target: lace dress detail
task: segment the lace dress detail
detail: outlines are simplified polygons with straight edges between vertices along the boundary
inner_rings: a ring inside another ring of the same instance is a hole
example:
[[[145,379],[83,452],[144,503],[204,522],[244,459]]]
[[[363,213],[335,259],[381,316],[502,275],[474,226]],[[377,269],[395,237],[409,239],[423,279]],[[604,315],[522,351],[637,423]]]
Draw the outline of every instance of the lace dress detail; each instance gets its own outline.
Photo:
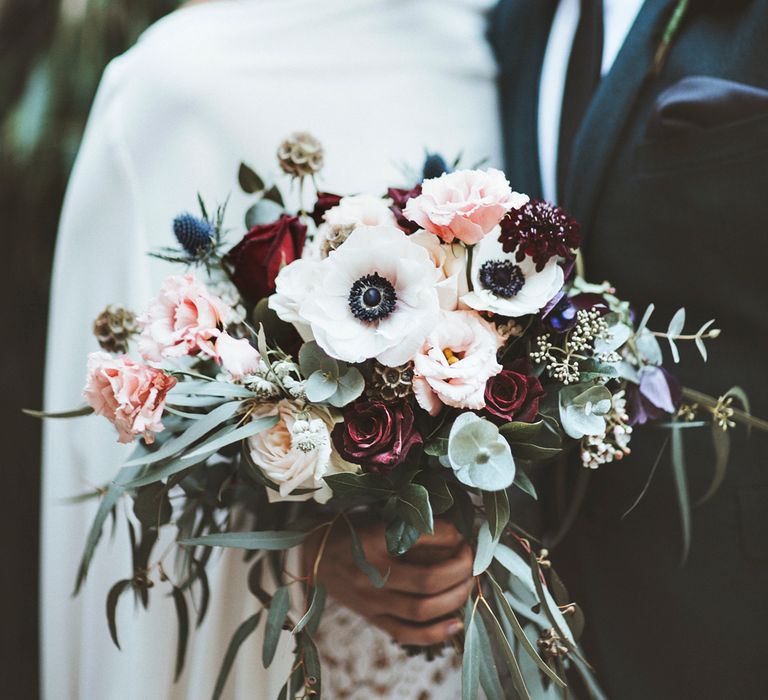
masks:
[[[430,661],[422,654],[411,656],[387,634],[356,613],[329,598],[320,627],[315,637],[323,666],[323,696],[331,700],[427,700],[432,699],[451,700],[461,698],[461,656],[451,647],[447,646],[440,655]]]

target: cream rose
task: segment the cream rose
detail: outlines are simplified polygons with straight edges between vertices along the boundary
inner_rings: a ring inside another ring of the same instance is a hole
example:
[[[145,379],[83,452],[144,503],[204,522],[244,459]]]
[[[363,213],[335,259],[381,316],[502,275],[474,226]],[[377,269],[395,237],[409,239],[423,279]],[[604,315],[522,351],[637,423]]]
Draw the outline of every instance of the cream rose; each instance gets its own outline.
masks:
[[[254,417],[278,416],[279,421],[275,426],[248,439],[249,452],[253,461],[279,488],[279,495],[270,489],[269,495],[272,500],[308,500],[312,498],[324,503],[332,494],[323,482],[323,476],[344,471],[356,471],[360,468],[343,460],[336,452],[329,437],[335,421],[327,410],[318,406],[303,406],[295,402],[282,400],[276,404],[262,406],[254,413]],[[291,495],[297,489],[317,489],[312,493]]]

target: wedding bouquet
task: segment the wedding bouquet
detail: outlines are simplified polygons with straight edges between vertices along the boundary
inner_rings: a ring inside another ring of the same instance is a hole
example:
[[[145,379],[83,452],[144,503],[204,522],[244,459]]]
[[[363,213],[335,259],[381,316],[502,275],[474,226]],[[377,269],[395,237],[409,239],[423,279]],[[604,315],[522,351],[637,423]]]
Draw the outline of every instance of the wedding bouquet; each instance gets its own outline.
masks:
[[[576,642],[584,620],[537,542],[515,523],[509,494],[535,499],[538,472],[570,447],[579,453],[582,468],[594,469],[629,455],[633,429],[648,421],[664,422],[677,438],[680,426],[713,424],[716,436],[749,415],[731,404],[744,398],[737,390],[717,400],[684,391],[663,365],[661,338],[678,361],[676,342],[690,338],[706,360],[705,341],[718,335],[711,323],[684,336],[685,313],[680,309],[664,332],[650,330],[651,308],[640,318],[609,284],[589,284],[575,273],[580,226],[561,209],[512,190],[502,171],[452,169],[434,156],[426,166],[435,172],[411,189],[390,188],[385,196],[318,193],[311,211],[286,212],[281,192],[242,164],[240,186],[256,200],[246,216],[247,234],[226,251],[223,213],[179,216],[172,224],[179,246],[155,254],[195,269],[167,279],[142,315],[110,306],[94,323],[103,350],[89,356],[85,409],[60,415],[98,414],[113,422],[120,442],[136,444],[134,453],[104,490],[87,542],[77,585],[82,584],[106,520],[125,496],[134,503],[129,523],[133,553],[133,575],[116,583],[106,600],[110,631],[116,644],[115,610],[121,594],[132,589],[145,607],[153,584],[168,584],[180,618],[177,676],[183,667],[191,596],[202,620],[210,597],[206,572],[213,547],[242,548],[253,564],[246,584],[264,607],[234,632],[213,695],[219,697],[239,646],[265,617],[263,664],[270,665],[282,629],[292,630],[296,664],[279,697],[321,696],[321,671],[313,636],[320,623],[326,592],[315,576],[325,547],[320,546],[312,567],[294,576],[286,571],[286,551],[321,533],[324,543],[334,527],[350,528],[353,559],[375,587],[385,586],[387,574],[367,562],[352,516],[363,509],[385,523],[387,551],[401,557],[441,518],[449,519],[473,546],[475,584],[463,614],[463,697],[474,698],[480,685],[489,699],[505,698],[501,678],[509,678],[522,699],[551,686],[564,690],[568,667],[582,673],[591,692],[599,694]],[[322,148],[311,136],[299,133],[280,147],[281,168],[301,186],[322,166]],[[160,529],[175,528],[176,564],[172,571],[165,553],[154,559]],[[290,609],[291,592],[299,590],[304,603],[297,617]]]

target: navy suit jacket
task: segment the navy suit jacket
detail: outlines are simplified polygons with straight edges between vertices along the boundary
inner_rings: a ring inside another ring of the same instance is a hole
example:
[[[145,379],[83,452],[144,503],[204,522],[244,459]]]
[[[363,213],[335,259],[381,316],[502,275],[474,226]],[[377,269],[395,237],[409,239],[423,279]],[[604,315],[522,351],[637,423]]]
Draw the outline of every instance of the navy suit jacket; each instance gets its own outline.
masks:
[[[603,79],[578,133],[561,204],[582,222],[587,276],[596,282],[608,278],[641,312],[650,301],[657,306],[651,326],[663,331],[677,307],[686,306],[691,329],[715,316],[723,335],[710,343],[707,365],[688,347],[678,373],[684,384],[717,396],[738,384],[751,396],[753,413],[768,418],[768,43],[768,0],[691,0],[691,8],[659,74],[651,72],[654,53],[675,6],[675,0],[647,0],[610,73]],[[577,584],[587,619],[586,646],[610,697],[620,700],[724,700],[768,697],[766,665],[768,618],[768,435],[734,430],[729,470],[716,496],[692,511],[692,545],[687,562],[681,567],[680,518],[670,464],[665,457],[643,502],[626,520],[620,516],[640,492],[664,438],[661,431],[650,429],[636,433],[630,459],[602,467],[591,477],[586,500],[571,537],[561,547],[560,559],[568,565],[562,577]],[[503,0],[491,18],[490,38],[497,56],[507,171],[514,189],[541,197],[536,127],[540,71],[556,3],[552,0]],[[708,432],[691,430],[686,433],[687,486],[694,504],[711,484],[715,460]]]

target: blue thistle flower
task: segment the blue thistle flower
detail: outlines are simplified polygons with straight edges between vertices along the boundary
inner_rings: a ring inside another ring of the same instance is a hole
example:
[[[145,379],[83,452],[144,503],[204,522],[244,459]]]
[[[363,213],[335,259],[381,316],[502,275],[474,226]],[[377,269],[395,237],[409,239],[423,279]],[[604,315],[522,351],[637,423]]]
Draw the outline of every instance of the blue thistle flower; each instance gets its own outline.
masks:
[[[438,177],[445,173],[450,172],[451,169],[441,155],[434,153],[427,153],[423,167],[422,174],[423,179],[430,179]]]
[[[215,233],[213,225],[206,220],[194,216],[188,213],[183,213],[176,217],[173,222],[173,231],[178,241],[187,253],[193,257],[197,257],[202,253],[208,252],[212,246]]]

